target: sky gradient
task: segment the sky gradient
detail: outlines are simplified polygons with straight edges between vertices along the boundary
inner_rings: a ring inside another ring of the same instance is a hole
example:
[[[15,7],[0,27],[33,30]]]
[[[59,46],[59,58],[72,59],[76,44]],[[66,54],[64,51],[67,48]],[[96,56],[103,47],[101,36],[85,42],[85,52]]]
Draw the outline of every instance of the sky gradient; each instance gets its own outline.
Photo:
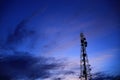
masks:
[[[38,58],[42,56],[43,58],[46,57],[48,58],[46,61],[50,58],[51,61],[51,57],[55,57],[55,62],[53,58],[53,63],[52,65],[56,64],[57,65],[59,61],[66,65],[62,71],[72,71],[76,74],[72,75],[70,74],[67,76],[63,76],[63,74],[59,74],[58,77],[63,77],[64,79],[62,80],[77,80],[77,77],[74,75],[79,75],[79,68],[80,44],[80,33],[83,32],[87,39],[88,44],[87,51],[89,61],[92,67],[92,73],[96,72],[103,71],[110,74],[120,74],[120,69],[119,71],[120,64],[119,60],[120,54],[120,39],[119,35],[120,29],[120,4],[118,0],[63,0],[11,0],[1,0],[0,3],[0,53],[1,57],[0,58],[1,60],[5,58],[6,56],[10,56],[10,58],[12,54],[14,56],[18,55],[23,54],[23,56],[29,54],[32,58],[33,62],[36,56],[37,61],[35,63],[39,62]],[[56,66],[52,68],[48,68],[51,70],[51,73],[55,73],[57,74]],[[48,78],[49,79],[45,78],[44,80],[49,80],[53,79],[56,75],[54,75]],[[62,69],[58,69],[58,73],[59,71]],[[53,70],[54,68],[55,67],[55,71]]]

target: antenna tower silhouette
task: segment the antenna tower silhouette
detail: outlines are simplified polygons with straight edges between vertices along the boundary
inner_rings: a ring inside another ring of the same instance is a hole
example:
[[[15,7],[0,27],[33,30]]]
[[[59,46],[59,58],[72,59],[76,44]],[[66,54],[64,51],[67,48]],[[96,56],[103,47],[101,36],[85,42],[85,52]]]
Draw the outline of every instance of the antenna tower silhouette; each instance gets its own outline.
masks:
[[[80,61],[80,80],[92,80],[92,76],[90,72],[91,70],[90,65],[88,60],[87,51],[86,53],[87,42],[85,37],[83,33],[80,34],[81,41],[80,39],[81,44],[81,48]]]

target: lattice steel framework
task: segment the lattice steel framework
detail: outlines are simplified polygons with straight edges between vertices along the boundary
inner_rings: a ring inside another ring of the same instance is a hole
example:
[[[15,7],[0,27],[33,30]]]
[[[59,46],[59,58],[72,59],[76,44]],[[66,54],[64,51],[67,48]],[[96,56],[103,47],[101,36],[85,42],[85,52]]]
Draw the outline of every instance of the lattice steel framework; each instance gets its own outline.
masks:
[[[83,33],[80,34],[81,41],[80,39],[81,44],[81,48],[80,61],[80,80],[92,80],[91,69],[91,67],[88,60],[88,56],[86,51],[87,43],[86,39]]]

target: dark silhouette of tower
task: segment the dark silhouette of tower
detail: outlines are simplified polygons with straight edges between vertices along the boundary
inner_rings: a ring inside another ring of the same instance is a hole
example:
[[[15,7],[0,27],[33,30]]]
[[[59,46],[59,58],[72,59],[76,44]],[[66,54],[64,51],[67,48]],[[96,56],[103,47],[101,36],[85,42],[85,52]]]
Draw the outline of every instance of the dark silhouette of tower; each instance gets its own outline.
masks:
[[[93,79],[91,78],[92,76],[90,72],[91,70],[90,65],[88,60],[87,51],[86,53],[87,42],[85,37],[83,33],[80,34],[81,41],[80,39],[81,43],[81,49],[80,62],[80,80],[89,80]]]

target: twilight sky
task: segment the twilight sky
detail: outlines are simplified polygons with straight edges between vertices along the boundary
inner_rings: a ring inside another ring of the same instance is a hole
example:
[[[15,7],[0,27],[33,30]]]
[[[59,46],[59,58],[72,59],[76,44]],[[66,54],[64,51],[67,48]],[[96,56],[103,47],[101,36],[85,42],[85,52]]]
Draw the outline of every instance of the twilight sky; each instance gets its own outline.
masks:
[[[27,75],[31,76],[31,68],[36,75],[35,80],[58,80],[54,77],[57,75],[57,77],[63,77],[63,80],[77,80],[77,77],[74,75],[79,75],[79,71],[80,41],[80,33],[83,32],[87,39],[88,44],[87,51],[89,61],[92,67],[92,73],[102,71],[112,74],[120,74],[120,69],[119,71],[120,64],[119,60],[120,56],[120,39],[119,34],[120,28],[120,5],[119,0],[0,0],[0,61],[1,59],[0,66],[0,70],[4,70],[0,74],[0,78],[2,75],[6,76],[6,68],[11,72],[8,77],[12,75],[17,75],[16,79],[20,78],[22,73],[26,74],[21,76],[27,80]],[[23,66],[25,62],[29,64],[25,67],[34,66],[36,67],[31,67],[25,72],[19,71]],[[47,65],[47,69],[51,70],[49,71],[45,68],[40,76],[34,71],[39,71],[39,67],[43,67]],[[20,65],[15,62],[16,60],[19,62],[21,67],[15,69],[13,66]],[[57,67],[65,65],[60,74],[61,68]],[[48,79],[46,76],[46,74],[50,76]],[[48,72],[52,73],[52,75],[46,73]],[[11,65],[13,63],[15,63],[12,67]],[[12,68],[14,71],[9,70]],[[43,62],[39,61],[43,59]],[[6,65],[11,67],[5,67]],[[20,62],[19,60],[24,60]],[[63,75],[66,74],[67,76]]]

